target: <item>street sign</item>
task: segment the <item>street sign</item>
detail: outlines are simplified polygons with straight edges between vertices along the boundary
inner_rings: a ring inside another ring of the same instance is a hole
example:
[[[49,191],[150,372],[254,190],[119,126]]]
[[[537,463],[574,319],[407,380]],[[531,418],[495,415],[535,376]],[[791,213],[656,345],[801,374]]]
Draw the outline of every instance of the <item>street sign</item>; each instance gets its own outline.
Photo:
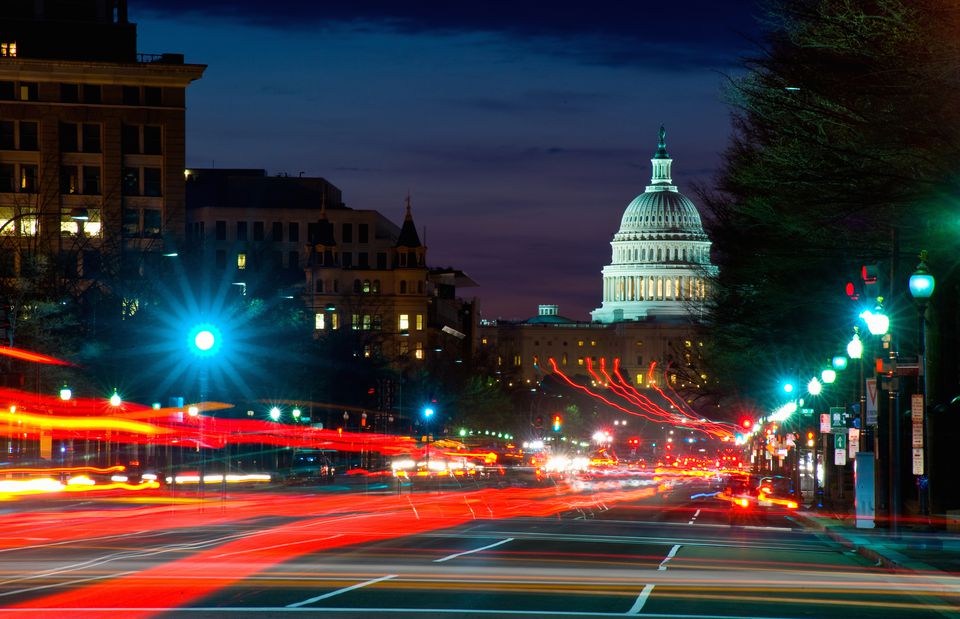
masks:
[[[837,429],[846,427],[845,407],[830,407],[830,414],[831,426],[833,429]]]
[[[820,432],[826,434],[831,432],[831,428],[830,415],[826,413],[820,415]]]
[[[913,394],[911,398],[912,445],[913,448],[924,448],[923,428],[924,406],[924,396],[921,394]]]
[[[877,406],[878,394],[877,382],[876,379],[867,379],[865,382],[866,392],[865,390],[866,402],[866,424],[876,426],[878,422]]]
[[[805,416],[809,416],[813,415],[814,411],[814,409],[810,408],[801,408],[801,415]]]
[[[923,448],[914,448],[912,451],[913,459],[912,471],[914,475],[924,475]]]
[[[846,465],[847,453],[846,447],[847,445],[847,435],[844,433],[838,433],[834,435],[835,449],[835,465]]]
[[[856,428],[851,428],[848,432],[848,455],[850,459],[855,459],[856,455],[859,451],[860,434],[860,430]]]

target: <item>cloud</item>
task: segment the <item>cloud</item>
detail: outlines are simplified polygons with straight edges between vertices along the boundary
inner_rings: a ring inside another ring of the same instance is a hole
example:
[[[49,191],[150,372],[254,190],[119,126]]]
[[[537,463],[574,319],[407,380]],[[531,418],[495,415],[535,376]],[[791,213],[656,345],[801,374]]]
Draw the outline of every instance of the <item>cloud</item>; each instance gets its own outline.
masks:
[[[172,17],[192,16],[283,30],[309,30],[346,27],[364,31],[383,29],[409,34],[456,34],[481,32],[498,34],[547,54],[569,57],[581,62],[606,65],[655,67],[668,72],[700,67],[731,67],[756,31],[753,0],[679,0],[669,3],[624,2],[620,0],[559,0],[549,3],[490,0],[483,2],[451,2],[447,0],[423,0],[415,3],[392,0],[352,0],[348,2],[309,2],[301,0],[277,0],[267,3],[257,0],[140,0],[133,9],[135,19],[138,11]]]

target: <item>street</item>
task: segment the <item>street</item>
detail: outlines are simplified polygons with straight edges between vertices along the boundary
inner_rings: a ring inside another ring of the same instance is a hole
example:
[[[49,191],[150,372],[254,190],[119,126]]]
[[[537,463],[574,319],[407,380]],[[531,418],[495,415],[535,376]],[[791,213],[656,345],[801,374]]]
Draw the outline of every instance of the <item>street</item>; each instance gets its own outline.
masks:
[[[681,479],[622,485],[613,482],[561,484],[540,488],[506,487],[396,493],[390,489],[316,492],[259,488],[222,495],[210,492],[201,503],[195,495],[139,497],[132,503],[98,499],[55,503],[34,502],[3,514],[0,561],[3,615],[46,616],[54,609],[75,616],[153,617],[157,616],[226,617],[249,613],[270,617],[299,612],[311,615],[354,617],[498,616],[827,617],[902,617],[953,616],[958,584],[953,576],[891,573],[805,527],[788,512],[730,514],[734,507],[717,499],[715,482]]]

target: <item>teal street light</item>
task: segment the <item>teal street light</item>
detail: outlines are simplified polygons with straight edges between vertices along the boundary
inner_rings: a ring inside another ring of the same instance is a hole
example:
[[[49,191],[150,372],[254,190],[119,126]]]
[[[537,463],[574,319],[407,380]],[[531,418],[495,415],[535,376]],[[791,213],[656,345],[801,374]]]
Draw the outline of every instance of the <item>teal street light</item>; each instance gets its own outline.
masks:
[[[847,368],[848,364],[848,360],[846,356],[842,355],[837,355],[832,358],[831,364],[834,370],[841,371]]]
[[[219,350],[222,343],[222,339],[220,331],[215,325],[208,323],[204,323],[195,326],[188,334],[188,346],[193,353],[200,357],[209,357],[215,355]]]
[[[793,384],[789,382],[785,382],[782,386],[783,391],[787,393],[791,393],[793,392],[795,388]]]
[[[425,407],[423,410],[423,414],[426,419],[430,419],[434,414],[435,412],[433,408],[431,407]]]
[[[848,357],[851,359],[861,359],[863,351],[863,345],[859,335],[859,328],[855,326],[854,330],[855,332],[852,338],[846,348]]]
[[[837,377],[837,372],[833,369],[824,369],[821,373],[821,380],[823,384],[830,384],[834,383]]]
[[[879,336],[887,333],[889,329],[889,317],[884,313],[880,304],[882,297],[878,297],[878,304],[873,311],[866,310],[859,315],[864,320],[871,334]]]
[[[122,401],[121,397],[115,388],[113,392],[109,399],[110,405],[114,407],[118,407],[121,405]]]
[[[278,421],[281,416],[281,410],[277,407],[272,407],[269,411],[269,417],[274,421]]]
[[[823,386],[821,382],[815,377],[808,382],[807,387],[807,392],[811,395],[815,396],[819,395],[822,391]]]
[[[935,277],[929,272],[926,261],[928,255],[926,249],[920,253],[920,262],[916,270],[909,278],[909,289],[912,297],[920,303],[925,303],[932,296],[935,286]]]

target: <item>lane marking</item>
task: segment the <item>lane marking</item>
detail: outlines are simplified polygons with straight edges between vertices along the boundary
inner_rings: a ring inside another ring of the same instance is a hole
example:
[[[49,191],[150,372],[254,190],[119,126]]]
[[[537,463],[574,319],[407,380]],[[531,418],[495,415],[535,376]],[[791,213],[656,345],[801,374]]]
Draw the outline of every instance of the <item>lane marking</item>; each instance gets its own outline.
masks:
[[[654,584],[647,584],[641,592],[631,608],[625,613],[628,615],[639,615],[639,614],[646,602],[650,594],[654,588]]]
[[[638,615],[643,608],[647,600],[654,589],[655,585],[651,583],[645,585],[632,606],[626,613],[626,615]],[[666,570],[666,564],[675,556],[681,545],[677,544],[672,547],[663,561],[659,565],[658,570],[662,571]]]
[[[285,543],[268,546],[263,546],[250,549],[237,551],[215,555],[210,558],[215,559],[242,554],[296,545],[320,541],[324,541],[341,537],[344,535],[342,534],[336,534],[330,536],[301,540],[295,542]]]
[[[701,509],[697,509],[693,516],[691,518],[688,523],[688,525],[692,525],[701,512]]]
[[[513,536],[503,540],[478,548],[450,555],[439,559],[435,559],[434,562],[443,562],[462,556],[485,550],[501,545],[514,540]]]
[[[165,607],[133,607],[127,608],[105,607],[57,608],[62,612],[83,612],[116,613],[122,617],[123,613],[138,612],[163,613],[173,610],[180,612],[224,613],[237,614],[246,613],[261,614],[265,612],[278,613],[300,613],[323,614],[329,613],[354,614],[364,617],[378,616],[389,613],[411,615],[425,617],[435,614],[518,616],[534,616],[538,617],[553,616],[596,617],[625,617],[625,613],[616,612],[584,611],[489,609],[423,608],[326,607],[304,608],[276,607],[179,607],[172,609]],[[701,614],[680,614],[658,613],[647,617],[658,617],[666,619],[729,619],[731,615]],[[0,608],[0,613],[35,613],[41,616],[49,613],[51,609],[12,609]],[[780,619],[767,615],[736,615],[740,619]]]
[[[678,544],[673,546],[664,560],[660,564],[658,568],[661,571],[666,570],[666,563],[670,561],[676,554],[680,547],[682,546]]]
[[[360,583],[314,597],[303,601],[289,604],[285,607],[289,608],[297,608],[338,595],[373,584],[398,577],[396,574],[392,574]]]

